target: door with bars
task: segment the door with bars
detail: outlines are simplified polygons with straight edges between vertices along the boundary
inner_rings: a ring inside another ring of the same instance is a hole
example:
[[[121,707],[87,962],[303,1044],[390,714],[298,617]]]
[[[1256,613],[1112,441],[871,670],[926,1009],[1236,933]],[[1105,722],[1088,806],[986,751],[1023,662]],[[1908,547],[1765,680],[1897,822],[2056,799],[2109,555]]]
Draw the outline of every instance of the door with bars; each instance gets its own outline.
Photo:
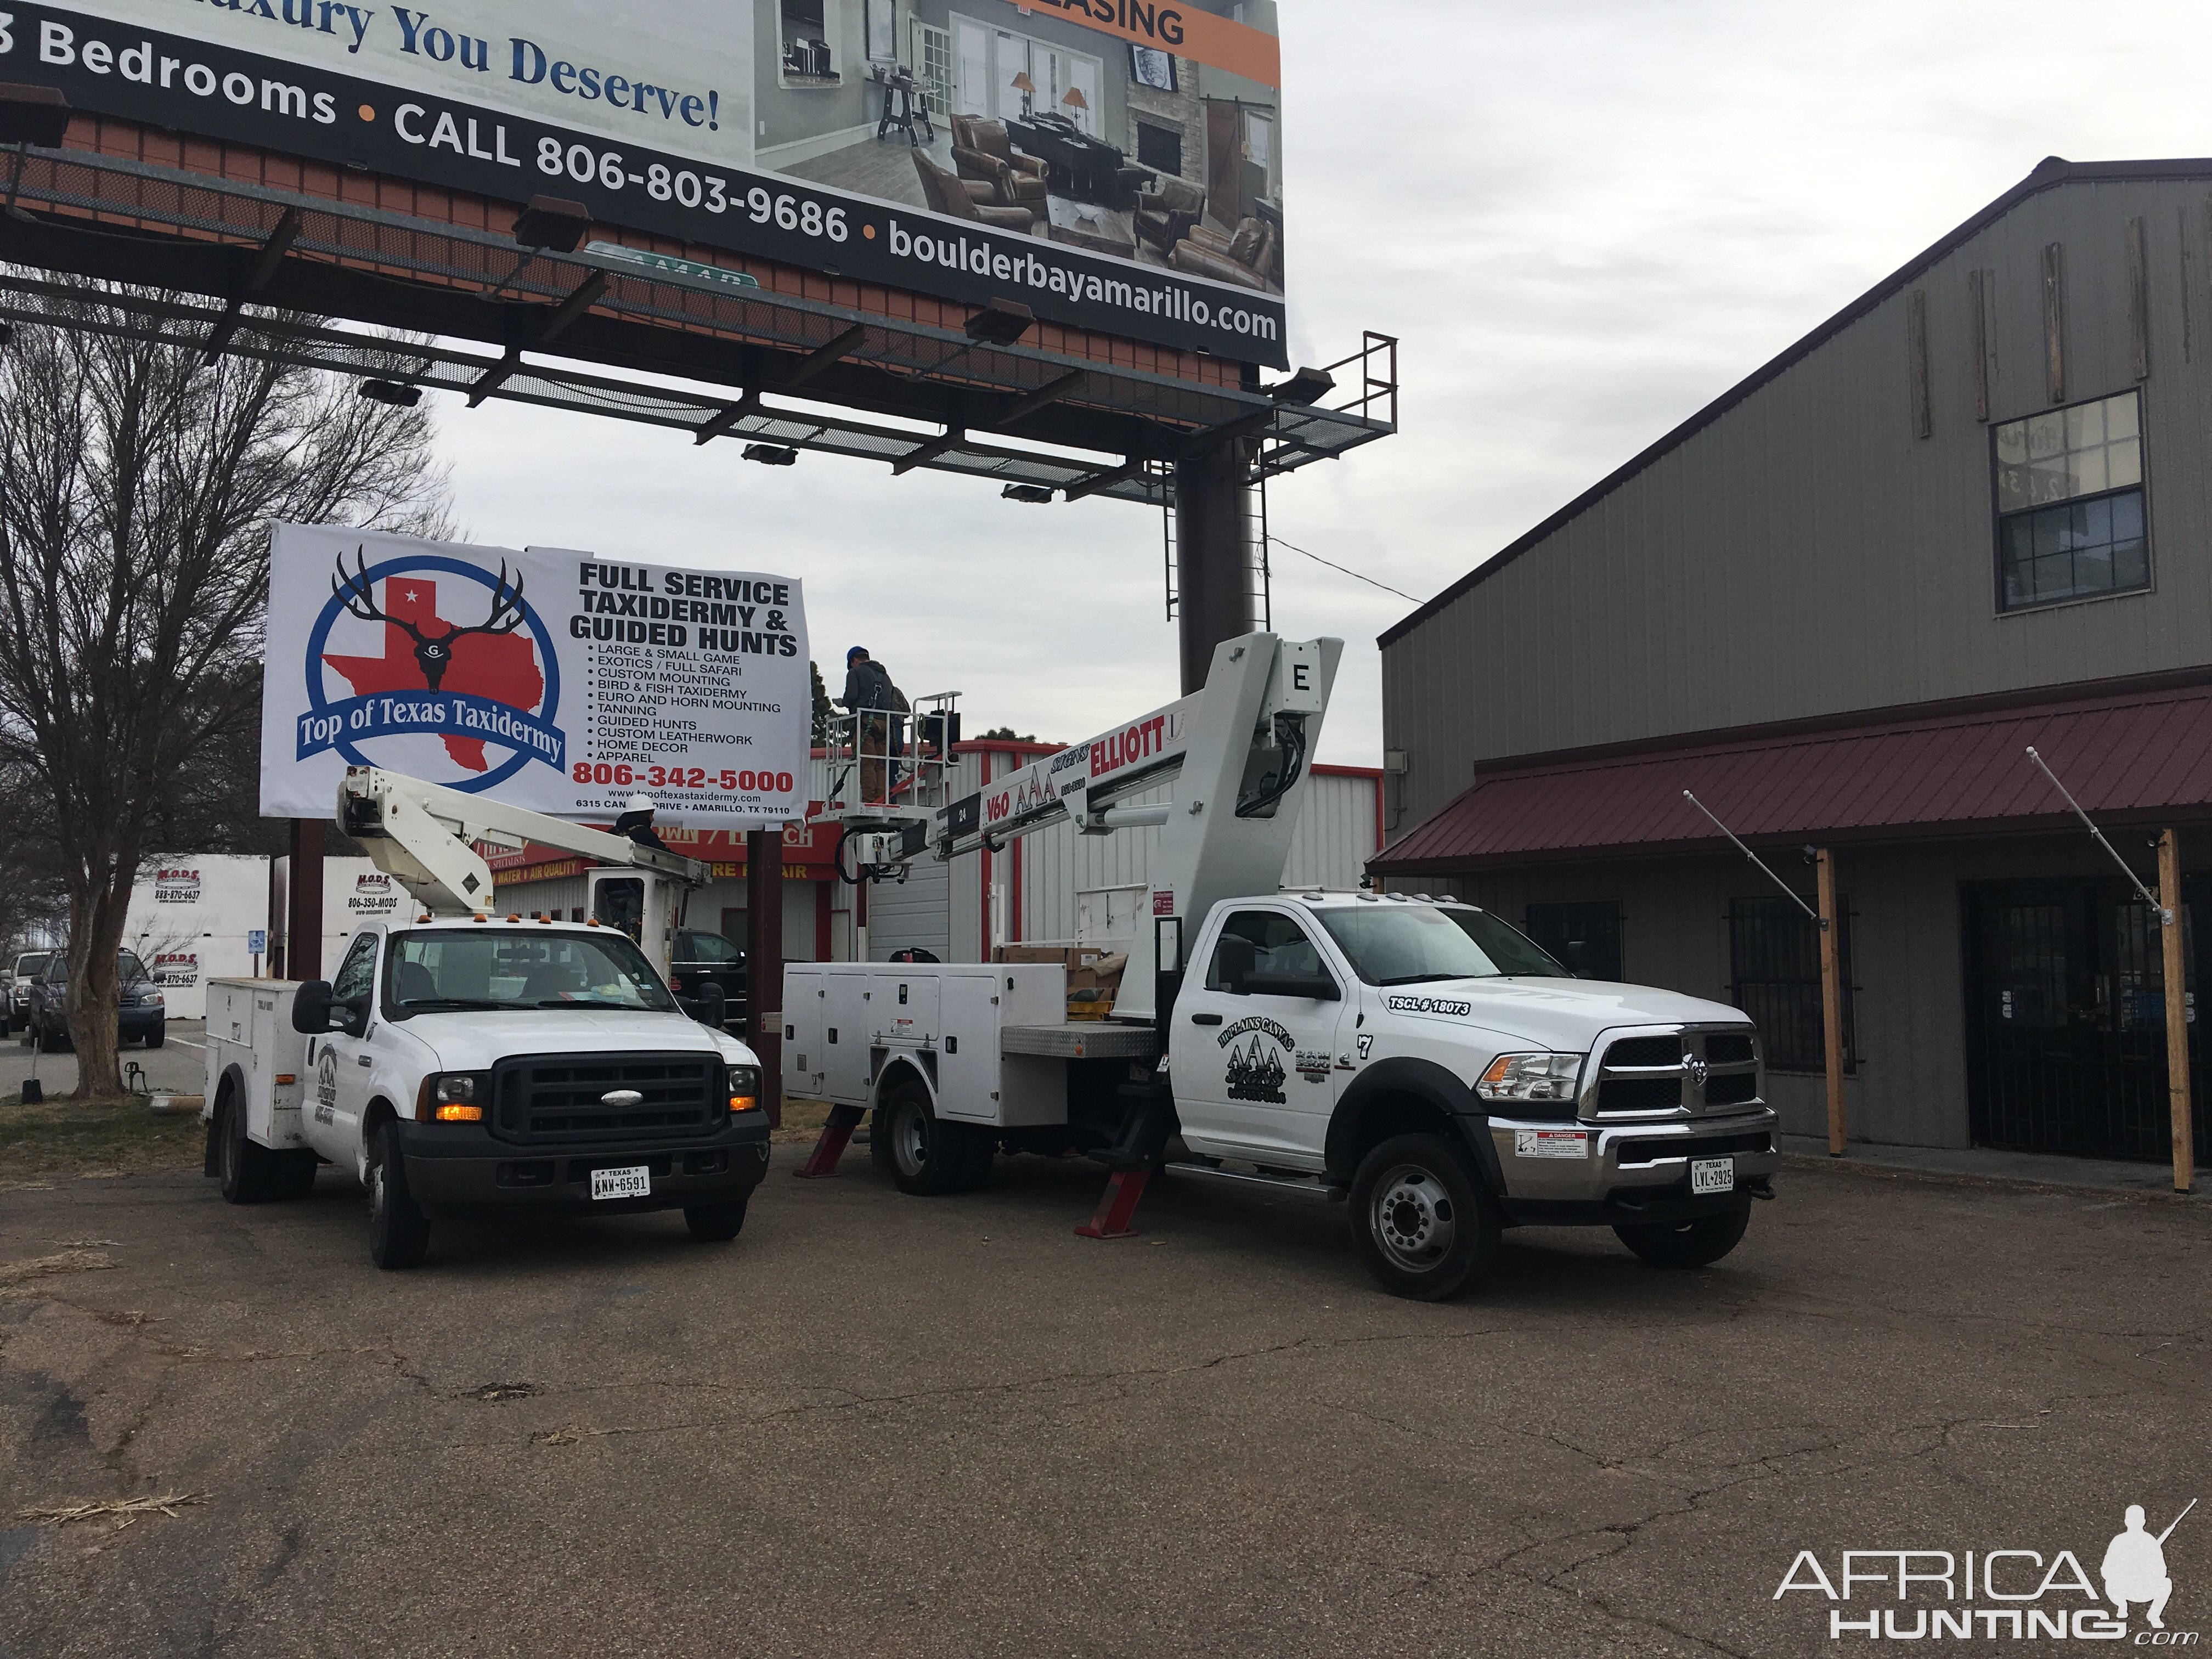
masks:
[[[2171,1154],[2161,932],[2156,915],[2131,890],[2115,883],[2039,882],[1972,885],[1964,890],[1970,1115],[1975,1142],[1996,1147],[2098,1158],[2163,1162]],[[2184,877],[2184,953],[2197,1158],[2212,1158],[2212,1134],[2203,1102],[2204,1059],[2195,988],[2203,977],[2198,919],[2211,896],[2203,877]]]

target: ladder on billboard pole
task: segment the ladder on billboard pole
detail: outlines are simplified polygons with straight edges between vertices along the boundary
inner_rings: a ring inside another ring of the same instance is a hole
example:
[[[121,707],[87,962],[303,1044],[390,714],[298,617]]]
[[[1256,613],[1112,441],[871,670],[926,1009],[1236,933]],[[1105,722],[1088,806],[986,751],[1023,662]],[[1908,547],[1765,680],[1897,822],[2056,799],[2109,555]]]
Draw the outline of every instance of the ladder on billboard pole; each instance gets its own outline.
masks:
[[[1735,836],[1722,820],[1686,788],[1682,796],[1719,830],[1721,833],[1815,923],[1818,933],[1821,983],[1824,1055],[1829,1155],[1840,1158],[1845,1151],[1846,1130],[1843,1086],[1844,1056],[1838,908],[1832,852],[1826,848],[1815,848],[1818,909],[1808,902]]]

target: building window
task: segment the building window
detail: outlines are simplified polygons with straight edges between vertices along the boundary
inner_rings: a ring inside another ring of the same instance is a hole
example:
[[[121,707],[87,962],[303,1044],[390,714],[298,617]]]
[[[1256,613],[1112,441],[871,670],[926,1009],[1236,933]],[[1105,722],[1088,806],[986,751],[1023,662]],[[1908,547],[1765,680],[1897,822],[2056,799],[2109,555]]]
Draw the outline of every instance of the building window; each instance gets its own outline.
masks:
[[[2149,587],[2138,392],[2132,392],[1999,425],[1994,428],[2001,609],[2010,611]]]
[[[1583,978],[1618,982],[1625,979],[1622,958],[1622,908],[1618,902],[1533,903],[1526,908],[1523,931],[1547,952]]]
[[[1733,1004],[1752,1017],[1759,1029],[1767,1065],[1774,1070],[1820,1073],[1826,1069],[1819,928],[1793,900],[1781,896],[1731,899],[1729,914]],[[1856,1069],[1849,899],[1838,897],[1838,948],[1842,994],[1845,1070]]]

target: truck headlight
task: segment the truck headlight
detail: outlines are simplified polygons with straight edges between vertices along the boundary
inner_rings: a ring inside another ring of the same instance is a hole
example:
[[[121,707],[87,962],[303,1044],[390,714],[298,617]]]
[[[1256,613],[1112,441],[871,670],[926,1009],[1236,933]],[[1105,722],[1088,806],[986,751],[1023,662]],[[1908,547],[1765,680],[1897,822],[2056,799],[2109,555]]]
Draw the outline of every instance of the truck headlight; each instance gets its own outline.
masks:
[[[491,1082],[488,1073],[448,1073],[434,1075],[425,1079],[416,1119],[449,1123],[471,1123],[483,1121],[491,1094]]]
[[[752,1066],[732,1066],[726,1069],[729,1109],[732,1114],[760,1109],[760,1070]]]
[[[1499,1055],[1490,1064],[1475,1086],[1478,1096],[1493,1103],[1571,1103],[1577,1097],[1577,1086],[1584,1055],[1538,1053]]]

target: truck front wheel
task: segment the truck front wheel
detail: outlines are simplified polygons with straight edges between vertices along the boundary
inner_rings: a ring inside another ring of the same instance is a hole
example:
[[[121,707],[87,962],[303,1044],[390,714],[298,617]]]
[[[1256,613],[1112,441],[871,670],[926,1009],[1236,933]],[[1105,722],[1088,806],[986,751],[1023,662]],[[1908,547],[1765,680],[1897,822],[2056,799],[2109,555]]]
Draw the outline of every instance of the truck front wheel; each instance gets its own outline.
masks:
[[[1740,1243],[1747,1231],[1750,1210],[1746,1205],[1686,1222],[1616,1226],[1613,1230],[1623,1243],[1642,1260],[1655,1266],[1674,1268],[1695,1268],[1710,1265],[1726,1256]]]
[[[945,1123],[933,1112],[926,1092],[919,1084],[910,1081],[897,1085],[878,1109],[871,1150],[902,1191],[912,1195],[936,1195],[957,1191],[975,1182],[968,1126]]]
[[[390,1271],[417,1267],[426,1255],[431,1224],[413,1200],[406,1184],[404,1164],[397,1124],[389,1119],[379,1127],[373,1144],[369,1171],[371,1205],[370,1252],[376,1267]]]
[[[1452,1144],[1434,1134],[1405,1134],[1382,1142],[1363,1158],[1350,1188],[1349,1206],[1357,1249],[1374,1276],[1390,1293],[1414,1299],[1438,1301],[1454,1295],[1491,1265],[1499,1247],[1500,1221],[1497,1207]]]

